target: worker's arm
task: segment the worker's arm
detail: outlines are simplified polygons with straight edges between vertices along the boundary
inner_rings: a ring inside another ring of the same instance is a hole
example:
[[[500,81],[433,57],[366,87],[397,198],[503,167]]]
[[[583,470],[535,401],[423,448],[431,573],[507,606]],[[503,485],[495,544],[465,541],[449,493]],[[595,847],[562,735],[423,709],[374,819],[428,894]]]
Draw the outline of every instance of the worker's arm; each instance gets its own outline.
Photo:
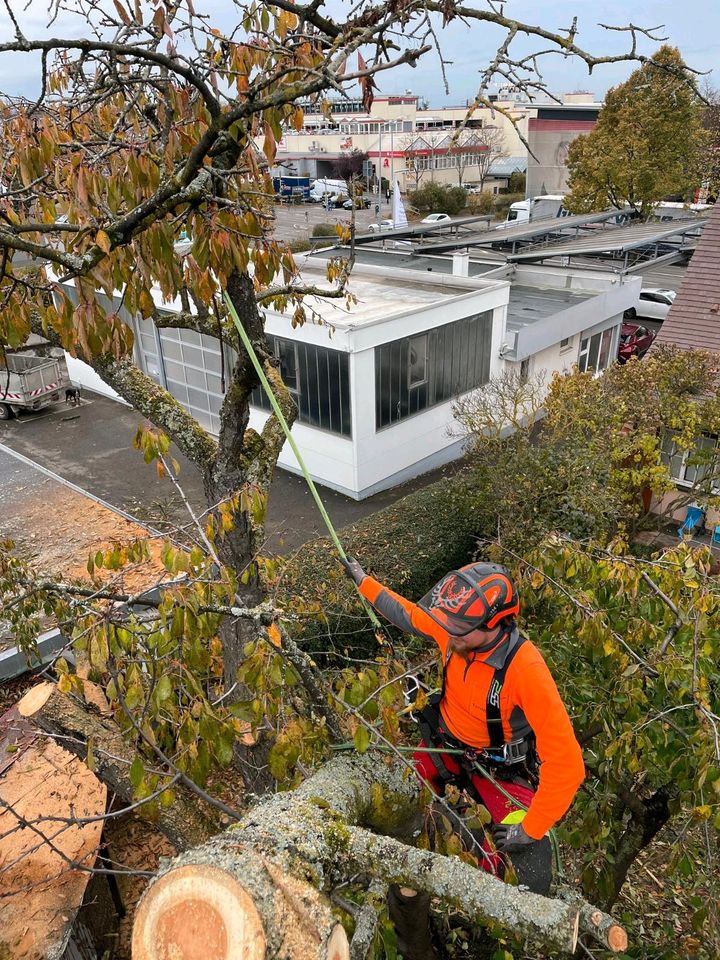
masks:
[[[384,586],[366,574],[358,585],[361,594],[390,622],[402,630],[436,642],[444,655],[450,637],[445,630],[415,604]]]
[[[535,734],[537,752],[541,762],[538,788],[522,825],[526,833],[534,839],[540,839],[567,812],[584,777],[585,771],[582,754],[565,707],[549,669],[537,651],[533,650],[533,655],[527,664],[515,662],[512,666],[518,668],[516,692],[517,700]]]

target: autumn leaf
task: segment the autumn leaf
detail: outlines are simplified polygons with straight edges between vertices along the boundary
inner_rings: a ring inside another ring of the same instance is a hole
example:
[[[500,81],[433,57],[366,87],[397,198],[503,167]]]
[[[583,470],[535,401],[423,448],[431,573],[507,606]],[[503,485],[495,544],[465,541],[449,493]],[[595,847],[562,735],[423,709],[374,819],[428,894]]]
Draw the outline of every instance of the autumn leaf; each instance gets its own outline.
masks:
[[[103,230],[99,230],[96,236],[96,243],[105,254],[109,253],[112,246],[111,240],[108,234]]]
[[[267,631],[268,637],[273,645],[278,648],[282,648],[282,640],[280,631],[276,623],[271,623]]]

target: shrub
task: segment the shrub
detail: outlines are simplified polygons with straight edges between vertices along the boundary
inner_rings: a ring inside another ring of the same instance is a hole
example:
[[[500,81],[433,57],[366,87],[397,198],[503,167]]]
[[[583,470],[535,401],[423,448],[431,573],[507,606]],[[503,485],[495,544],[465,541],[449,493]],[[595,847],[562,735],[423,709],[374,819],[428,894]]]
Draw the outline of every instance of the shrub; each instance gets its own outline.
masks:
[[[467,202],[467,206],[468,212],[475,214],[494,214],[496,210],[496,196],[488,192],[480,192],[482,193],[468,195]]]
[[[469,562],[472,558],[477,530],[476,518],[467,506],[470,500],[465,490],[466,478],[462,472],[449,479],[445,479],[415,491],[386,508],[339,531],[340,540],[347,554],[357,556],[366,571],[391,588],[417,600],[448,570]],[[330,646],[347,647],[375,655],[376,643],[371,625],[353,587],[346,580],[330,538],[320,538],[305,545],[286,561],[273,597],[277,605],[300,617],[292,631],[306,649],[323,650]]]
[[[509,193],[520,193],[524,196],[526,189],[526,175],[524,172],[516,171],[511,174],[509,181]]]
[[[295,238],[289,242],[289,249],[294,253],[306,252],[312,249],[312,245],[310,241],[306,236],[301,238]]]
[[[335,228],[335,224],[325,223],[319,223],[313,226],[311,236],[314,238],[322,237],[323,238],[332,238],[336,240],[337,236]]]
[[[408,192],[408,202],[419,211],[426,213],[444,212],[452,215],[458,213],[465,208],[468,198],[466,191],[462,188],[432,182],[422,186],[417,190]]]
[[[496,209],[498,217],[505,214],[511,204],[525,199],[524,193],[505,193],[496,196]]]

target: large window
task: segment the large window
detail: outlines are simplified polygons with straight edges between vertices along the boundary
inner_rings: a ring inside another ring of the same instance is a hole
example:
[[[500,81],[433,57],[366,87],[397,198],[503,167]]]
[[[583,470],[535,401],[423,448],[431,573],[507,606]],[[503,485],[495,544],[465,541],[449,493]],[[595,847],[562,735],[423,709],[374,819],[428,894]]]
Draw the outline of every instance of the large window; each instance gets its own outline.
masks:
[[[681,486],[695,488],[710,487],[709,492],[717,493],[719,482],[718,477],[718,438],[704,434],[698,438],[694,451],[686,451],[677,446],[672,432],[668,432],[663,435],[662,448],[662,459],[669,469],[670,476]]]
[[[608,329],[589,337],[581,339],[578,366],[581,372],[589,372],[599,373],[608,367],[611,359],[610,353],[613,337],[613,329]]]
[[[483,384],[489,380],[492,327],[492,311],[483,313],[412,336],[385,344],[375,349],[376,428],[380,429]]]
[[[276,356],[279,360],[281,376],[297,405],[299,422],[346,436],[351,435],[351,423],[348,355],[343,352],[271,336],[268,339]],[[266,410],[271,410],[270,404],[262,388],[257,387],[250,398],[253,404]]]

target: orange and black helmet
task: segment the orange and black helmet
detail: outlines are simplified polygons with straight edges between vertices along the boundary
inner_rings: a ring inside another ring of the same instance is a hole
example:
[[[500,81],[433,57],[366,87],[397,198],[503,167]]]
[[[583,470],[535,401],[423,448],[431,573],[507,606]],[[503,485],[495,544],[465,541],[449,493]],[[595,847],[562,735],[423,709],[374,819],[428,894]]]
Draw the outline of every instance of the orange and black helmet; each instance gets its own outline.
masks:
[[[505,621],[514,621],[519,611],[519,598],[508,571],[504,566],[488,563],[474,563],[448,573],[421,599],[418,605],[449,633],[459,637],[478,629],[490,630]]]

